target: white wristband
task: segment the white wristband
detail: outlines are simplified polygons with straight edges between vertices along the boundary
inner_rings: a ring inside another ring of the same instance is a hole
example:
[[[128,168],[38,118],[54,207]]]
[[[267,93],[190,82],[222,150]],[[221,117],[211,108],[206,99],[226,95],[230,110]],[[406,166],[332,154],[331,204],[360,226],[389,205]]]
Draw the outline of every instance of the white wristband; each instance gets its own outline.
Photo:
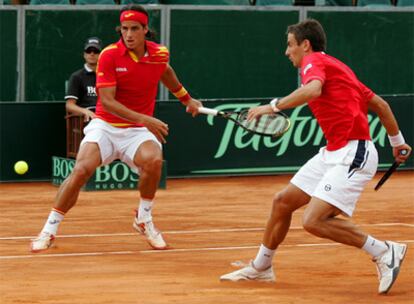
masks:
[[[405,144],[405,140],[400,130],[399,133],[396,135],[392,136],[388,135],[389,140],[392,147],[397,147],[402,145]]]
[[[273,111],[274,112],[278,112],[282,111],[278,108],[277,109],[278,98],[275,98],[270,101],[270,105]]]

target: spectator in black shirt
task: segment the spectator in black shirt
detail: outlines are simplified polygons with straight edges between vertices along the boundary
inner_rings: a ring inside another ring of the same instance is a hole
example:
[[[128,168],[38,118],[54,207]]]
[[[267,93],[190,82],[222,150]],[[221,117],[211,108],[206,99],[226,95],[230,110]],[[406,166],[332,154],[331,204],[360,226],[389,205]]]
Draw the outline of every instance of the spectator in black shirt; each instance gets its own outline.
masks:
[[[84,116],[84,121],[88,121],[95,117],[94,110],[96,103],[97,96],[96,93],[96,70],[99,54],[102,49],[101,40],[95,36],[87,39],[84,48],[84,55],[85,63],[83,68],[73,73],[70,78],[67,93],[65,97],[66,103],[66,109],[69,114],[78,114]]]

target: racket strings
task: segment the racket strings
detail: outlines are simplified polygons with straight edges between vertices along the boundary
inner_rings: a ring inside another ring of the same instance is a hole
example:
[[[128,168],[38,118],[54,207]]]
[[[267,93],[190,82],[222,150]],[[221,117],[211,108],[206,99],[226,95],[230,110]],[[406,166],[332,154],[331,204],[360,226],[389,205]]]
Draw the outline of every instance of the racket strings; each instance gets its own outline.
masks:
[[[273,136],[277,136],[285,132],[289,126],[289,122],[287,118],[281,115],[277,114],[262,115],[250,121],[247,121],[247,112],[241,112],[238,118],[239,123],[246,129],[255,132]]]

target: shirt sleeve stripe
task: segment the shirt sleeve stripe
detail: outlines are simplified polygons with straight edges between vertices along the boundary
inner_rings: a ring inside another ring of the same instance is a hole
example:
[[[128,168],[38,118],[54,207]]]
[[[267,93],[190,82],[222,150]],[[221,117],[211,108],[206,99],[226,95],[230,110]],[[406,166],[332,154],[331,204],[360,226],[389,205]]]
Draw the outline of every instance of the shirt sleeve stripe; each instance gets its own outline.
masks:
[[[73,99],[78,100],[78,97],[73,95],[67,95],[63,98],[66,100],[67,99]]]
[[[321,84],[324,84],[324,79],[318,76],[310,76],[306,81],[305,85],[306,84],[308,83],[312,80],[319,80],[323,83]]]
[[[96,86],[97,88],[106,87],[116,86],[116,82],[110,82],[108,83],[97,83]]]

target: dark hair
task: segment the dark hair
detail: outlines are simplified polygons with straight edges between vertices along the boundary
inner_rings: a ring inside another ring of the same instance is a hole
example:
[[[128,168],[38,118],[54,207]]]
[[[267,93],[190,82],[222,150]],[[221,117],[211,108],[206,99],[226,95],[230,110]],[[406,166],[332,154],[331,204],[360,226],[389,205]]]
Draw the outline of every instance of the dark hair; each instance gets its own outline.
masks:
[[[287,34],[292,33],[295,37],[296,41],[300,44],[305,40],[309,40],[313,51],[317,52],[326,50],[326,46],[327,42],[326,35],[322,26],[317,20],[313,19],[308,19],[293,25],[288,26],[287,30]]]
[[[123,6],[120,11],[120,14],[125,11],[131,10],[143,13],[144,14],[148,17],[148,21],[149,20],[149,16],[147,11],[143,6],[136,4],[129,4],[124,6]],[[156,38],[156,33],[154,30],[150,29],[149,29],[146,35],[147,38],[152,39],[152,40]],[[121,26],[117,26],[116,29],[115,29],[118,34],[121,35]]]

